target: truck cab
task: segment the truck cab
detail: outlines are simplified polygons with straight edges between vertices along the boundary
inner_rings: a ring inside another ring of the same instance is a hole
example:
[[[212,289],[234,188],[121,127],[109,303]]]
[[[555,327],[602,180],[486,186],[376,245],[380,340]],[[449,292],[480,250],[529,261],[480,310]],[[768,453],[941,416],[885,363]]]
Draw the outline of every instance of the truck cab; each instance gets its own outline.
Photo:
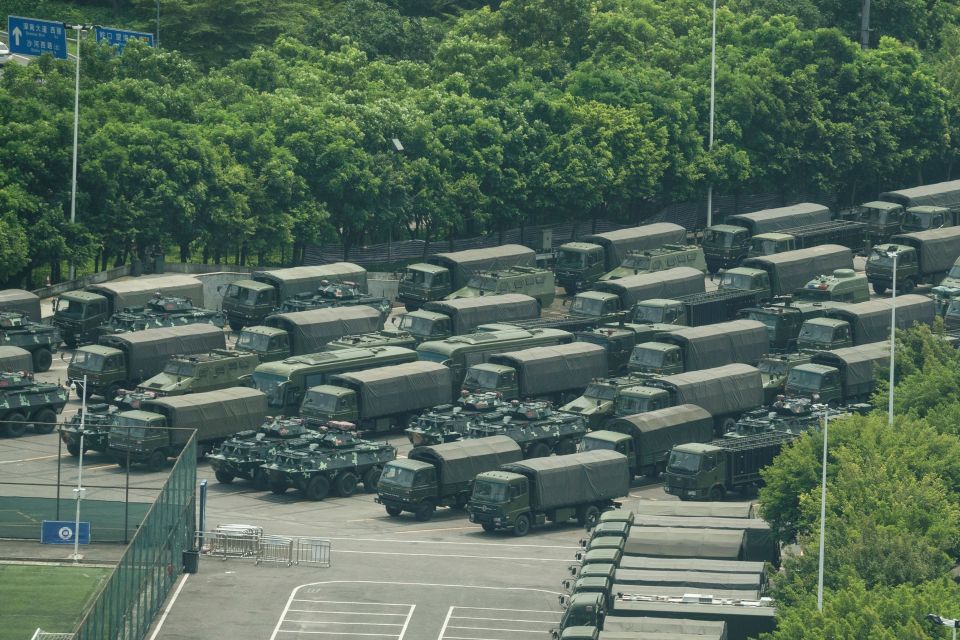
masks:
[[[452,336],[452,327],[450,318],[444,314],[421,309],[403,314],[399,321],[399,330],[410,334],[418,343],[431,340],[442,340]],[[392,318],[390,322],[396,322],[396,318]]]
[[[548,307],[553,303],[555,296],[555,274],[550,270],[531,267],[518,266],[498,271],[478,271],[472,275],[466,286],[448,295],[445,299],[453,299],[512,293],[528,295],[538,300],[542,308]]]
[[[638,475],[636,461],[636,453],[634,440],[631,436],[621,433],[605,430],[598,430],[591,432],[584,436],[580,446],[580,451],[605,450],[611,450],[623,454],[627,458],[630,470],[631,477]]]
[[[570,306],[570,314],[575,316],[588,317],[602,317],[615,314],[622,310],[619,296],[611,293],[596,291],[586,291],[576,294]]]
[[[785,392],[788,397],[812,398],[819,396],[819,402],[834,405],[840,404],[844,401],[840,371],[833,367],[815,364],[804,364],[793,368],[788,375],[785,387]]]
[[[796,241],[793,235],[784,233],[774,232],[762,233],[752,237],[750,241],[750,248],[748,253],[748,257],[753,257],[771,255],[797,249]]]
[[[670,394],[665,389],[643,386],[636,386],[621,390],[615,413],[617,417],[653,411],[671,406]]]
[[[565,600],[565,609],[561,619],[559,629],[553,631],[552,635],[555,640],[580,640],[597,638],[596,631],[602,629],[607,610],[606,602],[607,598],[601,593],[588,591],[583,593],[576,593]]]
[[[935,206],[918,206],[907,208],[903,216],[901,227],[902,232],[913,232],[955,226],[956,222],[955,213],[948,208]]]
[[[657,298],[640,301],[632,308],[632,322],[638,324],[660,325],[665,327],[661,331],[667,331],[677,326],[688,326],[685,305],[678,300],[662,299]]]
[[[760,372],[764,391],[764,405],[771,405],[778,397],[784,393],[784,388],[788,374],[796,366],[810,362],[810,354],[781,354],[766,356],[759,361],[757,367]]]
[[[469,504],[471,522],[480,522],[486,531],[502,528],[512,528],[518,516],[529,513],[531,509],[528,482],[527,478],[520,474],[502,471],[492,471],[482,473],[476,476]]]
[[[599,245],[582,242],[572,242],[563,244],[558,250],[555,266],[557,284],[563,287],[571,295],[582,290],[590,284],[598,280],[604,274],[605,256],[604,248]]]
[[[869,241],[872,245],[888,241],[890,237],[900,231],[904,213],[904,207],[899,204],[882,201],[871,201],[863,204],[853,210],[850,215],[853,219],[867,224]]]
[[[88,395],[97,394],[111,401],[123,383],[128,380],[127,365],[125,355],[121,350],[100,345],[91,345],[79,348],[74,352],[68,365],[67,376],[68,380],[78,381],[87,376],[86,389],[80,392]]]
[[[685,372],[683,353],[677,345],[652,341],[638,345],[633,349],[628,366],[630,372],[670,375]]]
[[[667,244],[659,248],[646,251],[629,251],[626,257],[620,266],[601,277],[600,280],[613,280],[632,275],[661,271],[682,266],[691,267],[706,273],[706,265],[703,251],[700,247],[689,245]]]
[[[404,510],[414,510],[426,500],[436,499],[439,494],[439,483],[436,467],[423,461],[406,458],[400,458],[387,463],[384,467],[377,486],[378,501],[386,505],[387,513],[392,516],[397,516]]]
[[[581,396],[560,408],[561,412],[572,413],[586,418],[591,429],[595,429],[601,426],[607,419],[613,415],[620,388],[618,384],[602,380],[595,380],[588,385]]]
[[[157,471],[161,469],[167,457],[166,449],[170,440],[165,417],[156,413],[139,410],[116,413],[114,425],[110,427],[108,439],[109,449],[122,462],[129,453],[131,460],[147,460],[150,471]]]
[[[960,257],[954,263],[944,279],[940,282],[940,286],[960,289]]]
[[[261,362],[269,362],[288,358],[291,354],[289,335],[285,330],[277,328],[259,325],[245,328],[241,331],[234,349],[239,351],[257,354]]]
[[[308,426],[322,425],[334,421],[350,422],[355,424],[359,422],[357,395],[355,391],[346,388],[330,385],[321,385],[310,388],[305,394],[301,408],[301,414]]]
[[[63,339],[68,347],[73,348],[81,344],[88,344],[96,340],[99,326],[107,320],[110,315],[109,302],[106,297],[98,294],[84,291],[73,291],[62,294],[54,300],[54,312],[53,325],[59,328]]]
[[[447,268],[427,263],[417,263],[407,266],[402,275],[398,287],[398,299],[406,305],[408,311],[416,310],[426,302],[440,300],[451,293],[452,284],[451,273]]]
[[[804,322],[800,330],[797,341],[797,345],[800,350],[811,350],[815,351],[826,350],[832,350],[845,347],[853,346],[853,338],[850,325],[847,321],[825,317],[811,319]]]
[[[867,277],[878,295],[882,295],[892,286],[893,276],[893,266],[894,258],[889,254],[896,253],[896,271],[897,293],[902,294],[910,293],[914,287],[920,274],[920,268],[916,249],[911,246],[896,244],[885,244],[874,247],[868,258],[865,270]]]
[[[488,363],[474,365],[467,370],[462,386],[473,393],[494,392],[504,399],[508,400],[519,398],[519,386],[516,372],[512,367]]]
[[[865,275],[858,275],[853,269],[835,269],[832,275],[822,275],[810,281],[802,288],[795,290],[793,294],[793,302],[800,303],[834,302],[851,303],[865,302],[870,299],[869,284]]]
[[[796,349],[798,336],[804,324],[808,319],[822,317],[827,306],[819,304],[795,304],[784,303],[744,309],[738,313],[738,317],[761,322],[767,327],[771,352],[788,352]]]
[[[215,350],[209,354],[174,356],[167,361],[162,372],[139,385],[138,390],[151,392],[156,395],[177,395],[201,391],[206,391],[238,385],[249,386],[252,374],[260,359],[255,354],[223,350]]]
[[[960,328],[960,297],[952,297],[946,307],[946,309],[943,314],[945,327],[949,331],[954,331]],[[960,291],[958,291],[956,296],[960,296]]]
[[[767,300],[771,298],[771,287],[768,273],[764,270],[751,268],[737,267],[728,270],[724,272],[719,286],[719,290],[735,290],[757,292],[762,300]]]
[[[270,284],[253,280],[238,280],[226,286],[223,292],[221,307],[227,318],[232,331],[238,331],[245,326],[258,324],[278,306],[277,293],[276,288]]]
[[[596,344],[605,348],[607,353],[608,370],[619,373],[627,371],[629,359],[637,340],[637,331],[626,324],[624,327],[599,327],[589,331],[575,333],[577,341]],[[650,327],[644,326],[635,328],[646,333]]]
[[[750,233],[746,228],[734,225],[719,224],[709,227],[704,231],[703,240],[703,249],[708,270],[713,273],[719,270],[737,266],[748,254],[750,246]]]
[[[716,500],[716,494],[723,496],[726,474],[723,450],[713,445],[700,443],[688,443],[673,447],[669,455],[666,468],[664,488],[665,492],[679,497],[684,500],[711,498]]]

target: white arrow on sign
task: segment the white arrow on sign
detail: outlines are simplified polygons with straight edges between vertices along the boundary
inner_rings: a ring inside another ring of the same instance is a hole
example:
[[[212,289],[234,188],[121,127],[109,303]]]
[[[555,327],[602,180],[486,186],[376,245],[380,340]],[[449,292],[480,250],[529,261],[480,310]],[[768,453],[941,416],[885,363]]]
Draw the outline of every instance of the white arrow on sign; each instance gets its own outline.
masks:
[[[19,27],[15,27],[12,31],[11,34],[14,40],[16,46],[20,46],[20,38],[22,33]]]

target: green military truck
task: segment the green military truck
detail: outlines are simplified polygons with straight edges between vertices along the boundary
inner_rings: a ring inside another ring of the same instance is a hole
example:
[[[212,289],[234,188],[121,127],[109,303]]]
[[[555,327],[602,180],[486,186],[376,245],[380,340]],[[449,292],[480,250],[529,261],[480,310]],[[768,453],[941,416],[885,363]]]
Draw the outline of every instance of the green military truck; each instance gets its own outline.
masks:
[[[257,353],[262,362],[280,360],[294,356],[322,351],[328,343],[344,336],[372,332],[383,328],[383,318],[377,310],[367,306],[361,306],[320,309],[298,312],[273,314],[266,318],[263,325],[247,327],[241,330],[235,348],[239,350]]]
[[[687,231],[681,226],[670,223],[655,223],[603,233],[584,236],[581,240],[563,244],[558,249],[555,269],[557,284],[562,287],[571,295],[588,288],[605,274],[620,266],[625,261],[628,251],[645,251],[655,249],[667,244],[685,243]]]
[[[825,309],[823,315],[804,322],[799,333],[797,343],[800,350],[826,350],[877,342],[889,337],[891,318],[891,300],[877,300]],[[935,317],[935,304],[929,297],[912,294],[896,297],[896,329],[906,329],[917,323],[932,324]]]
[[[90,285],[83,290],[64,293],[54,300],[54,312],[53,323],[60,331],[65,344],[71,349],[81,345],[95,343],[99,336],[99,327],[113,315],[125,308],[140,307],[159,294],[186,298],[198,301],[204,301],[203,284],[195,278],[181,275],[170,275],[160,277],[140,278]]]
[[[557,640],[624,640],[630,638],[645,638],[665,640],[728,640],[725,621],[702,621],[686,619],[628,618],[629,624],[619,624],[619,618],[610,618],[610,622],[605,624],[604,630],[589,626],[569,626],[564,628],[562,632],[557,631],[553,637]]]
[[[661,271],[682,266],[694,268],[706,274],[706,265],[702,248],[695,245],[667,244],[658,248],[642,251],[629,251],[620,266],[602,276],[599,280],[613,280],[628,276]]]
[[[452,336],[469,334],[482,325],[493,323],[507,323],[538,318],[540,314],[540,304],[533,298],[526,294],[508,294],[430,302],[425,303],[419,310],[406,313],[399,318],[399,330],[407,332],[420,342],[431,340],[442,340]]]
[[[68,391],[57,384],[35,381],[32,374],[21,372],[0,372],[0,435],[13,438],[22,436],[30,427],[37,433],[42,434],[51,433],[56,426],[57,417],[63,410],[68,400]]]
[[[18,347],[30,352],[32,360],[32,370],[39,373],[48,371],[52,363],[52,354],[57,351],[62,342],[59,330],[56,327],[31,321],[26,315],[18,312],[0,312],[0,341],[4,346]]]
[[[909,233],[955,226],[957,222],[957,214],[960,210],[954,211],[946,207],[928,206],[918,206],[906,209],[901,227],[902,232]]]
[[[366,270],[356,264],[343,262],[317,266],[305,266],[280,269],[257,271],[252,274],[250,279],[237,280],[222,289],[223,297],[221,306],[233,331],[238,331],[246,326],[258,325],[287,299],[303,293],[312,293],[320,286],[322,281],[357,283],[362,290],[366,290],[367,282]]]
[[[653,341],[642,343],[634,348],[629,363],[630,372],[666,375],[711,368],[737,362],[755,365],[769,350],[769,339],[766,325],[752,320],[735,320],[733,321],[698,327],[683,327],[656,334]]]
[[[517,266],[499,270],[474,272],[465,286],[448,295],[444,299],[449,300],[510,293],[527,295],[537,300],[541,308],[548,308],[555,300],[555,277],[552,270],[526,266]]]
[[[414,448],[405,459],[398,459],[386,464],[380,477],[375,501],[383,506],[390,517],[397,517],[404,511],[411,512],[418,521],[429,521],[438,507],[444,506],[464,509],[469,501],[475,477],[480,473],[498,469],[505,464],[518,461],[522,458],[519,445],[507,436],[494,436],[486,438],[467,440]]]
[[[495,392],[506,400],[521,399],[548,399],[559,403],[566,396],[578,396],[594,378],[608,375],[606,351],[602,346],[585,342],[575,342],[567,344],[537,347],[491,355],[487,362],[474,365],[467,370],[463,383],[464,388],[475,393],[482,392]]]
[[[960,180],[953,180],[886,192],[880,194],[879,199],[888,202],[896,203],[905,208],[923,207],[927,206],[944,208],[954,211],[960,211]]]
[[[919,232],[893,235],[889,244],[884,244],[874,247],[868,259],[866,267],[866,275],[876,293],[881,296],[893,285],[893,254],[896,254],[896,280],[898,293],[910,293],[916,286],[926,284],[938,285],[960,256],[960,226]]]
[[[689,326],[694,327],[734,320],[741,309],[754,306],[758,303],[759,295],[756,291],[745,291],[730,289],[691,294],[669,298],[653,298],[637,302],[633,307],[631,321],[639,325],[655,325],[657,331],[667,331],[676,326]]]
[[[411,418],[425,409],[451,401],[451,374],[448,368],[439,363],[419,361],[339,374],[331,377],[328,384],[312,387],[304,398],[300,413],[308,423],[320,425],[333,421],[351,422],[362,432],[383,432],[405,427]]]
[[[196,324],[175,327],[151,329],[137,332],[101,337],[101,344],[82,347],[75,350],[68,366],[67,373],[68,380],[81,382],[86,375],[86,388],[80,391],[88,396],[96,394],[110,400],[116,397],[120,389],[130,389],[161,372],[168,359],[175,355],[197,354],[225,348],[225,335],[221,329],[210,325]]]
[[[28,351],[19,347],[9,346],[0,346],[0,371],[33,373],[33,357]]]
[[[871,246],[889,241],[892,235],[900,232],[904,214],[904,207],[894,202],[876,201],[871,201],[855,207],[841,214],[848,219],[865,223],[867,227],[867,238]]]
[[[118,413],[109,433],[109,451],[122,466],[128,461],[145,463],[150,471],[160,471],[168,458],[177,456],[195,432],[198,456],[203,456],[229,437],[238,432],[259,427],[264,422],[266,414],[266,396],[257,390],[238,387],[175,397],[154,399],[143,402],[140,409]]]
[[[764,233],[828,222],[833,218],[829,208],[822,205],[811,203],[801,203],[796,205],[727,216],[723,224],[714,225],[705,229],[703,237],[703,248],[709,273],[714,273],[720,270],[738,266],[748,255],[752,236]]]
[[[786,353],[771,354],[760,359],[757,365],[763,383],[764,405],[769,405],[775,402],[784,392],[786,381],[790,371],[797,366],[809,363],[812,354],[809,350],[799,353]]]
[[[593,526],[599,520],[600,512],[619,507],[613,499],[627,495],[630,485],[629,471],[626,457],[614,451],[589,451],[575,454],[530,459],[502,465],[500,470],[481,473],[476,478],[468,507],[471,522],[481,525],[485,531],[510,530],[517,536],[525,536],[532,526],[539,526],[548,522],[563,523],[575,517],[582,526]]]
[[[714,434],[713,417],[705,410],[695,405],[685,404],[646,413],[623,417],[609,421],[604,430],[596,430],[585,435],[581,443],[581,451],[608,450],[619,452],[627,458],[631,475],[655,477],[664,470],[667,457],[673,446],[690,442],[706,442],[712,439]]]
[[[253,386],[267,395],[269,411],[284,415],[294,415],[298,413],[306,392],[309,388],[326,383],[332,375],[415,361],[418,357],[415,351],[399,347],[375,347],[367,349],[355,348],[301,355],[282,360],[260,364],[254,370],[252,376]]]
[[[536,253],[531,249],[517,244],[510,244],[494,247],[435,254],[427,258],[426,263],[417,263],[407,266],[402,275],[398,287],[398,300],[406,305],[407,311],[414,311],[427,302],[442,300],[451,293],[465,287],[476,272],[487,271],[495,271],[515,267],[536,267]]]
[[[876,382],[876,369],[889,367],[889,341],[881,341],[872,343],[815,353],[811,357],[810,363],[794,367],[788,375],[785,385],[785,393],[788,397],[815,398],[820,402],[835,406],[868,401],[874,390]]]
[[[855,253],[865,253],[867,249],[867,224],[857,221],[835,220],[805,226],[786,229],[778,232],[761,233],[752,237],[748,257],[759,257],[827,244],[836,244],[848,247]]]
[[[38,296],[28,291],[17,289],[8,289],[4,290],[0,290],[0,311],[5,312],[10,312],[23,314],[29,320],[37,323],[41,322],[41,317],[40,300]]]
[[[98,335],[110,335],[153,328],[185,325],[189,324],[204,323],[223,328],[226,323],[224,314],[219,311],[195,307],[189,298],[170,296],[157,296],[149,300],[142,307],[127,307],[113,314],[110,319],[98,328]]]
[[[677,267],[665,271],[628,276],[620,279],[597,282],[592,286],[591,290],[576,294],[570,305],[570,314],[575,316],[594,317],[607,317],[629,311],[638,302],[653,298],[664,298],[669,295],[680,296],[705,292],[704,274],[690,267]]]
[[[725,271],[719,284],[720,289],[733,289],[758,292],[761,300],[770,300],[778,297],[791,295],[796,289],[803,287],[812,279],[823,273],[830,273],[837,269],[853,269],[853,257],[849,248],[839,245],[829,244],[766,256],[744,259],[742,266]]]

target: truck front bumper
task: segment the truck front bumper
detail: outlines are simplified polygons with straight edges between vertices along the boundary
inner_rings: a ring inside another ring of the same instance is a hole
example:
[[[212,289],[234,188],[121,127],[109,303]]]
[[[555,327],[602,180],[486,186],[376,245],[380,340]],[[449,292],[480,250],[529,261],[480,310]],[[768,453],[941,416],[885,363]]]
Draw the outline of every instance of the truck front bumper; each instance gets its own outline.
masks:
[[[664,492],[676,496],[682,499],[698,499],[706,496],[706,492],[700,490],[675,486],[671,486],[664,484]]]

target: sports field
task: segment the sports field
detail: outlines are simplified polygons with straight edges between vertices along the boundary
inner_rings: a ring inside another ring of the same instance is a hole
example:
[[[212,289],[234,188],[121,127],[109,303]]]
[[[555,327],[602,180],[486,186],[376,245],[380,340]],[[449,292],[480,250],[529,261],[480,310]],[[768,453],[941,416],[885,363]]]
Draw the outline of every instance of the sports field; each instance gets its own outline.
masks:
[[[3,622],[0,626],[0,640],[28,640],[38,627],[50,632],[71,632],[78,622],[84,608],[96,592],[100,584],[109,576],[112,569],[72,566],[0,565],[0,600],[3,604]]]

